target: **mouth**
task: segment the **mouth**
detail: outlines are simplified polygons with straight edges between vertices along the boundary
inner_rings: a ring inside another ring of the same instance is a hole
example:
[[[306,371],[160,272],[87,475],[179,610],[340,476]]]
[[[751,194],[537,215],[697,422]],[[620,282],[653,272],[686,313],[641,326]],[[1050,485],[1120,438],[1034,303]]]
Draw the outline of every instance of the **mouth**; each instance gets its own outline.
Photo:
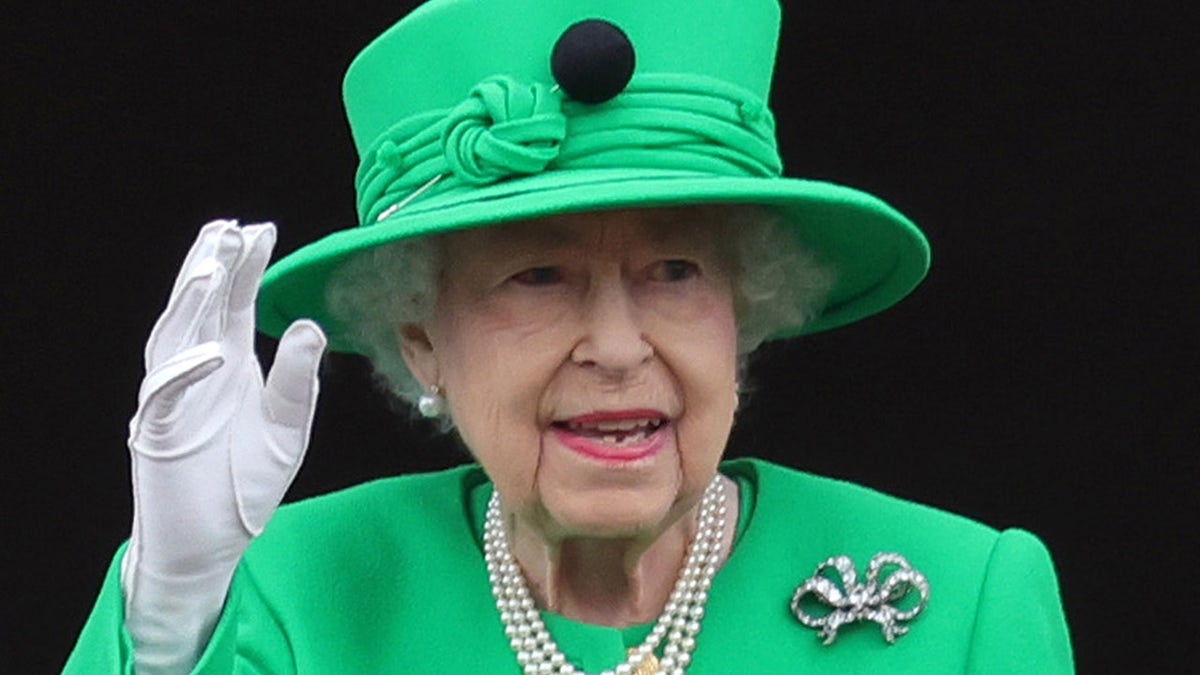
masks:
[[[629,410],[592,413],[555,422],[550,427],[563,445],[581,454],[610,462],[627,462],[646,457],[655,453],[662,447],[665,436],[664,432],[671,422],[664,413],[653,410]]]

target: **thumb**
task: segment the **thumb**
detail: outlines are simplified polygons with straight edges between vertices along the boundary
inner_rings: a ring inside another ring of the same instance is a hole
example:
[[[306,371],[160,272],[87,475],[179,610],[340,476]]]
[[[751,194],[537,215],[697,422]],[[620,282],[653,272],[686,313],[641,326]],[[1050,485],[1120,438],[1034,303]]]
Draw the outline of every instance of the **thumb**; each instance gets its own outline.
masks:
[[[318,392],[317,372],[326,343],[325,335],[313,321],[301,320],[292,324],[281,338],[274,363],[262,391],[261,407],[265,423],[265,443],[233,454],[233,478],[239,514],[248,533],[257,535],[275,510],[298,471],[306,449]]]
[[[311,423],[319,387],[317,372],[327,341],[324,334],[316,323],[310,320],[302,319],[295,322],[281,336],[274,363],[266,381],[263,396],[264,414],[269,422],[289,429],[304,430],[305,438]]]

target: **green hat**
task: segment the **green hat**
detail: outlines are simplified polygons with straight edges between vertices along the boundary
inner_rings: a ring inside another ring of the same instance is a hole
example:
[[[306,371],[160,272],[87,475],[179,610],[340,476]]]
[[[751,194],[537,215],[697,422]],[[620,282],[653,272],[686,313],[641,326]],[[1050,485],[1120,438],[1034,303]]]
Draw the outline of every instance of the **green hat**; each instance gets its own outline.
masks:
[[[849,323],[893,305],[921,280],[929,264],[928,244],[918,229],[901,214],[870,194],[830,183],[782,177],[773,120],[767,104],[780,20],[777,0],[431,0],[397,23],[362,51],[347,70],[343,97],[361,164],[356,177],[360,226],[335,232],[284,257],[266,272],[258,303],[260,329],[277,336],[295,319],[309,316],[327,329],[334,349],[352,350],[325,305],[325,286],[331,274],[355,252],[407,237],[563,213],[621,207],[727,203],[760,204],[780,212],[783,222],[836,277],[824,310],[800,332],[812,333]]]

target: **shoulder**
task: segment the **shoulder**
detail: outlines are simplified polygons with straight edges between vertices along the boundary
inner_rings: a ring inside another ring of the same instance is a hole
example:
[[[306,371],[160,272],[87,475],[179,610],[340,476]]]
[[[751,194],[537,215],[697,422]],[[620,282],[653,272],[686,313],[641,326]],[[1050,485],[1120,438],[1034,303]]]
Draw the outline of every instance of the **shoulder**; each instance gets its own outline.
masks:
[[[781,611],[799,582],[815,573],[818,565],[832,556],[850,556],[861,576],[869,560],[878,553],[899,553],[927,578],[932,592],[927,610],[913,622],[912,632],[890,646],[869,626],[851,626],[838,638],[839,650],[822,650],[812,630],[802,628],[787,612],[781,612],[775,640],[838,672],[910,672],[906,663],[917,672],[959,672],[990,663],[1017,648],[1010,636],[1025,633],[1008,625],[1014,606],[1041,617],[1051,639],[1032,658],[1061,665],[1069,662],[1069,651],[1052,564],[1044,546],[1035,536],[1019,529],[998,530],[970,519],[843,481],[813,475],[759,460],[745,459],[725,463],[723,472],[753,486],[752,514],[723,574],[723,581],[737,588],[737,604],[758,604],[758,616]],[[1070,672],[1038,668],[1005,672]],[[756,630],[772,630],[760,623]]]
[[[465,575],[469,566],[477,564],[479,554],[470,502],[471,489],[487,480],[482,471],[471,464],[439,472],[407,475],[378,480],[281,507],[246,551],[239,571],[244,587],[253,589],[275,613],[301,617],[321,610],[333,592],[355,607],[411,606],[415,585],[400,580]]]
[[[481,469],[473,463],[435,472],[400,475],[376,480],[281,506],[270,523],[271,529],[302,525],[311,526],[326,521],[337,521],[351,518],[357,521],[375,516],[390,522],[397,520],[395,512],[379,512],[380,508],[394,504],[403,506],[405,514],[437,513],[444,518],[447,510],[460,513],[464,497],[471,489],[487,480]]]
[[[811,474],[757,459],[728,461],[722,468],[727,474],[750,481],[755,488],[750,530],[764,530],[765,535],[773,537],[790,530],[807,540],[811,548],[823,547],[832,555],[846,554],[864,562],[873,554],[882,551],[896,551],[907,557],[951,561],[955,570],[974,570],[973,577],[982,574],[995,559],[1039,564],[1048,558],[1045,547],[1035,535],[1018,528],[998,529],[954,513],[897,497],[850,482]]]
[[[470,533],[467,501],[472,489],[488,479],[476,465],[465,465],[442,471],[385,478],[281,506],[246,554],[250,563],[261,563],[268,560],[277,565],[281,559],[295,558],[297,552],[303,552],[308,566],[319,562],[325,557],[336,557],[337,561],[326,561],[340,565],[359,557],[373,558],[403,542],[421,541],[426,543],[452,532]]]
[[[846,481],[815,475],[754,458],[726,463],[725,472],[751,479],[756,489],[750,530],[762,529],[761,536],[776,538],[785,533],[805,540],[804,548],[811,552],[824,551],[826,556],[849,554],[861,567],[877,552],[897,552],[909,559],[912,564],[965,599],[1008,586],[1004,577],[1041,574],[1053,581],[1053,568],[1048,550],[1036,535],[1016,527],[998,529],[960,515],[897,497]],[[1057,589],[1048,585],[1042,589],[1057,597]]]
[[[747,458],[728,462],[722,467],[726,473],[749,480],[755,487],[755,508],[799,516],[809,523],[820,524],[863,538],[877,532],[922,531],[927,535],[952,537],[967,545],[990,547],[1000,533],[997,529],[960,515],[891,495],[851,482],[812,474],[758,459]]]
[[[460,627],[496,624],[496,636],[502,636],[478,541],[475,497],[488,491],[476,489],[487,481],[482,471],[473,465],[445,471],[382,479],[282,507],[246,551],[234,580],[239,642],[258,650],[258,640],[274,640],[296,665],[296,672],[422,672],[416,663],[476,658],[479,651],[447,656],[448,644],[457,641]],[[511,659],[506,641],[498,638],[489,649]],[[423,636],[414,645],[394,639],[407,633]],[[466,672],[451,666],[447,672]]]

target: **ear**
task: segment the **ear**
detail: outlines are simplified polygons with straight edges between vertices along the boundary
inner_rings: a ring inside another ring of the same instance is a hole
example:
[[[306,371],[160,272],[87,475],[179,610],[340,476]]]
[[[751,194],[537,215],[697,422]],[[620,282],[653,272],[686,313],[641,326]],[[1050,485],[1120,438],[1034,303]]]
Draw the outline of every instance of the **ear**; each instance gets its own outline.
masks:
[[[410,323],[398,326],[396,332],[398,344],[403,358],[409,368],[423,387],[428,387],[439,383],[439,372],[436,356],[426,328],[423,324]]]

